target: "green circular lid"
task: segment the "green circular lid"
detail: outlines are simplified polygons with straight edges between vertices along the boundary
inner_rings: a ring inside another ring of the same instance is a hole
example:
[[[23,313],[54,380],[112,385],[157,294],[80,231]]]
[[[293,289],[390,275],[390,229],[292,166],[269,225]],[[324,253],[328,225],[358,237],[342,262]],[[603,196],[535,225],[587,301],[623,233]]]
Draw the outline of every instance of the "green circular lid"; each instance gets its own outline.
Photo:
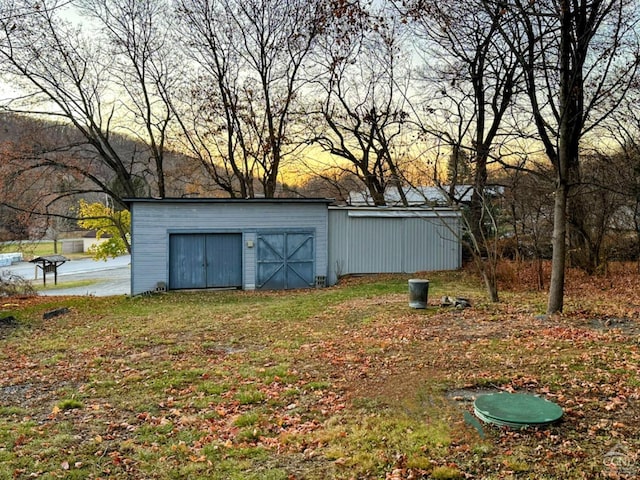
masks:
[[[479,396],[474,403],[475,415],[485,422],[521,428],[530,425],[543,425],[551,423],[561,418],[563,414],[562,408],[556,404],[535,395],[514,393],[497,393]]]

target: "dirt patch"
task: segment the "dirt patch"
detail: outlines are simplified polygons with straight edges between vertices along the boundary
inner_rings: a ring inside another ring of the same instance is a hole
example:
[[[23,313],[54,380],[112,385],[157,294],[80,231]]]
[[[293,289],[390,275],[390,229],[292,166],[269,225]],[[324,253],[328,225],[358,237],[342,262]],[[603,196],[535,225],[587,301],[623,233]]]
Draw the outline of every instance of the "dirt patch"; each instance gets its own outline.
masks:
[[[640,335],[640,324],[637,320],[627,317],[603,316],[591,320],[590,325],[593,329],[605,331],[618,330],[622,333],[628,335]]]
[[[12,331],[19,327],[20,324],[16,318],[12,316],[5,316],[0,318],[0,338],[4,338],[7,335]]]
[[[453,389],[446,392],[446,398],[457,402],[466,403],[473,403],[478,397],[482,395],[498,393],[504,391],[496,387],[471,387],[467,388]]]
[[[21,405],[25,403],[27,399],[33,398],[33,393],[35,390],[33,384],[22,384],[18,385],[13,385],[0,387],[0,404],[7,405]]]
[[[55,393],[55,388],[48,386],[29,382],[25,383],[0,387],[0,406],[11,407],[19,407],[29,409],[36,414],[36,417],[41,421],[45,420],[50,411],[49,405],[54,401]]]

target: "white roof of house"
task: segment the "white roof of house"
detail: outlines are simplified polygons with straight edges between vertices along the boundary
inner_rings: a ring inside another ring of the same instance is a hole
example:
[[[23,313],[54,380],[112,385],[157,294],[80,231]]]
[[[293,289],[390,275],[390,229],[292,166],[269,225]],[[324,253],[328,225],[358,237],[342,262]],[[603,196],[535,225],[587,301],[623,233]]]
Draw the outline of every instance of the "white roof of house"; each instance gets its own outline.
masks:
[[[449,186],[440,187],[432,186],[420,186],[418,187],[403,187],[403,191],[409,206],[427,205],[446,205],[451,203],[449,196]],[[367,191],[351,191],[349,194],[348,204],[356,206],[369,205],[374,205],[374,201]],[[469,185],[458,185],[453,188],[454,203],[465,203],[471,200],[473,186]],[[385,193],[385,200],[388,205],[402,205],[402,200],[396,187],[389,187]]]

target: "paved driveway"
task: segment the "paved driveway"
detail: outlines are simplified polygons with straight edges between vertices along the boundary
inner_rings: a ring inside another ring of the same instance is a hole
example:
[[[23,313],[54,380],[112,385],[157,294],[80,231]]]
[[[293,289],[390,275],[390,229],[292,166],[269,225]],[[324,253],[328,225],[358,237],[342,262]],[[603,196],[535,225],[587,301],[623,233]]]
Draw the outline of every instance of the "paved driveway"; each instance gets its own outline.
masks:
[[[58,267],[58,284],[59,288],[39,292],[43,295],[86,295],[97,296],[126,295],[130,294],[130,256],[126,255],[105,261],[97,261],[90,259],[71,260]],[[36,269],[35,265],[27,262],[21,262],[8,267],[2,267],[3,271],[7,270],[26,279],[33,280],[33,283],[42,282],[42,272]],[[82,287],[64,288],[64,282],[71,282],[91,279],[94,283]],[[47,285],[53,284],[54,278],[50,273],[47,277]]]

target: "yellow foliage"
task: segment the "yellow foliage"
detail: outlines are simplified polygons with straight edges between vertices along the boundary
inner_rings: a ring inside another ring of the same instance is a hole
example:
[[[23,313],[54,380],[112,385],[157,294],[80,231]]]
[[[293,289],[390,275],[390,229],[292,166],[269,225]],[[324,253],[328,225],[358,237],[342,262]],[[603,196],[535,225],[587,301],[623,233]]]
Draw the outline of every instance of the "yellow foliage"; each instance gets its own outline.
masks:
[[[96,231],[96,240],[104,239],[106,240],[93,246],[89,249],[95,258],[105,260],[109,257],[114,257],[128,253],[130,253],[130,238],[131,218],[129,210],[123,210],[117,211],[99,202],[89,203],[83,200],[80,200],[78,212],[80,219],[78,222],[79,226],[85,229]]]

